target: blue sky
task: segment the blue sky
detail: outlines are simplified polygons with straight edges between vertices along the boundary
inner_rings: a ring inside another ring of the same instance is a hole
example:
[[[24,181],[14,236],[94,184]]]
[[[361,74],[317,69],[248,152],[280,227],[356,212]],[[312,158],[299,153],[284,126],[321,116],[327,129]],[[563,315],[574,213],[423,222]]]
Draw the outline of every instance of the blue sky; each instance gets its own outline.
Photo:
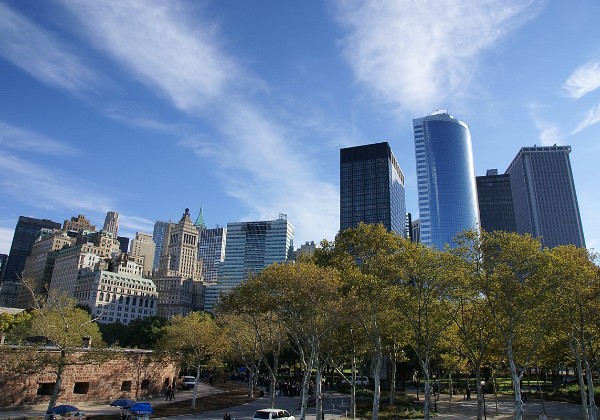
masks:
[[[178,220],[187,206],[195,218],[202,204],[208,227],[246,220],[272,220],[285,212],[296,230],[295,246],[309,240],[333,239],[339,227],[339,148],[388,140],[405,175],[407,211],[418,214],[412,120],[442,107],[471,127],[476,175],[494,167],[503,173],[522,146],[559,144],[572,145],[571,159],[587,245],[597,250],[600,239],[599,197],[596,176],[600,153],[600,4],[597,0],[559,1],[314,1],[268,0],[168,1],[0,0],[0,253],[8,253],[17,219],[22,215],[61,221],[81,213],[101,227],[107,210],[121,213],[120,233],[133,238],[136,231],[151,233],[155,220]]]

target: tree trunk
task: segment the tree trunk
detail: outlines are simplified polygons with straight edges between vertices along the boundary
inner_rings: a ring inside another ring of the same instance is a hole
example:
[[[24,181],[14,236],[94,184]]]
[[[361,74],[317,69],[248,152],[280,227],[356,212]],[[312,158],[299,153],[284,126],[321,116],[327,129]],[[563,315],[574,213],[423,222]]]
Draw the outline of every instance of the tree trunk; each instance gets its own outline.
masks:
[[[392,350],[390,353],[391,366],[390,373],[390,398],[389,403],[391,407],[395,407],[396,385],[396,345],[394,342]]]
[[[356,352],[354,344],[352,350],[351,379],[351,393],[350,404],[351,418],[354,419],[356,418],[356,387],[355,380],[357,373],[357,365]]]
[[[198,392],[198,385],[200,376],[201,368],[200,364],[198,364],[196,370],[196,378],[194,386],[192,402],[192,409],[196,409],[196,403]]]
[[[378,420],[378,414],[379,410],[381,389],[380,382],[380,375],[382,363],[383,354],[382,353],[381,338],[379,336],[376,341],[376,351],[373,369],[374,387],[373,403],[372,412],[372,420]]]
[[[305,420],[307,411],[308,391],[311,373],[312,368],[314,364],[316,349],[311,345],[311,351],[310,358],[307,362],[305,352],[300,349],[301,362],[304,370],[303,375],[302,387],[301,394],[301,407],[300,420]]]
[[[515,420],[523,420],[523,413],[521,393],[521,379],[523,374],[523,370],[517,370],[512,347],[512,340],[509,341],[507,348],[507,353],[510,371],[513,384],[514,396],[515,401],[514,402],[515,408],[514,415]]]
[[[481,366],[478,364],[474,366],[475,373],[476,379],[475,377],[477,396],[477,420],[483,420],[485,416],[484,415],[484,400],[483,387],[481,383]]]
[[[428,355],[424,359],[420,359],[424,382],[424,402],[423,406],[424,418],[425,420],[429,420],[431,415],[431,395],[430,375],[429,368],[430,364]]]
[[[316,411],[316,420],[323,420],[323,401],[322,378],[322,365],[319,363],[317,363],[316,370],[315,394],[316,400],[316,405],[315,403]]]
[[[57,368],[55,386],[54,384],[53,392],[49,401],[47,411],[51,410],[55,407],[58,400],[59,395],[62,383],[64,369],[67,361],[66,358],[66,353],[64,349],[61,349],[60,355]],[[47,413],[45,418],[51,418]]]

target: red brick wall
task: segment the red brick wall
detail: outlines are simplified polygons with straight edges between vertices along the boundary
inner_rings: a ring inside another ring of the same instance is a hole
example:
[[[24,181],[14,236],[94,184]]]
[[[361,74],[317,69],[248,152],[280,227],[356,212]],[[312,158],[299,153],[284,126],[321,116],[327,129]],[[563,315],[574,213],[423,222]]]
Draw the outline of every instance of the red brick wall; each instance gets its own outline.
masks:
[[[94,364],[78,365],[69,365],[65,367],[58,403],[72,403],[84,401],[109,401],[119,398],[126,398],[137,400],[153,395],[159,395],[166,380],[172,380],[177,377],[178,367],[170,362],[157,360],[151,352],[142,350],[111,350],[108,360]],[[40,404],[49,401],[51,395],[37,395],[41,383],[52,384],[56,382],[56,377],[51,368],[45,368],[41,373],[25,374],[15,373],[0,365],[0,407]],[[131,391],[125,391],[121,390],[124,381],[131,381]]]

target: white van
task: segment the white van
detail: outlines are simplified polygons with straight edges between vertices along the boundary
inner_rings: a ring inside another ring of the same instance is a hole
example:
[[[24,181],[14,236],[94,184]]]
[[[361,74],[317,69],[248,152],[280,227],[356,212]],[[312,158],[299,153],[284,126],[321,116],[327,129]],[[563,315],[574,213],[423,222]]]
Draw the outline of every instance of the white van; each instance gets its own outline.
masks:
[[[182,382],[182,389],[186,390],[187,389],[193,389],[195,386],[196,382],[196,378],[193,376],[184,376]]]

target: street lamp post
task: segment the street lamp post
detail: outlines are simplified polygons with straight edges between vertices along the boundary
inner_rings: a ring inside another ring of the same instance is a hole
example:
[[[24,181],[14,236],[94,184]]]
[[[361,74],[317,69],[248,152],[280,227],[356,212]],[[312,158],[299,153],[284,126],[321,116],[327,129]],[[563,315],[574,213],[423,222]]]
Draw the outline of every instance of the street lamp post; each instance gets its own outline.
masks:
[[[483,402],[484,416],[484,420],[487,420],[486,405],[485,398],[485,394],[484,390],[485,382],[483,379],[481,382],[481,390]]]

